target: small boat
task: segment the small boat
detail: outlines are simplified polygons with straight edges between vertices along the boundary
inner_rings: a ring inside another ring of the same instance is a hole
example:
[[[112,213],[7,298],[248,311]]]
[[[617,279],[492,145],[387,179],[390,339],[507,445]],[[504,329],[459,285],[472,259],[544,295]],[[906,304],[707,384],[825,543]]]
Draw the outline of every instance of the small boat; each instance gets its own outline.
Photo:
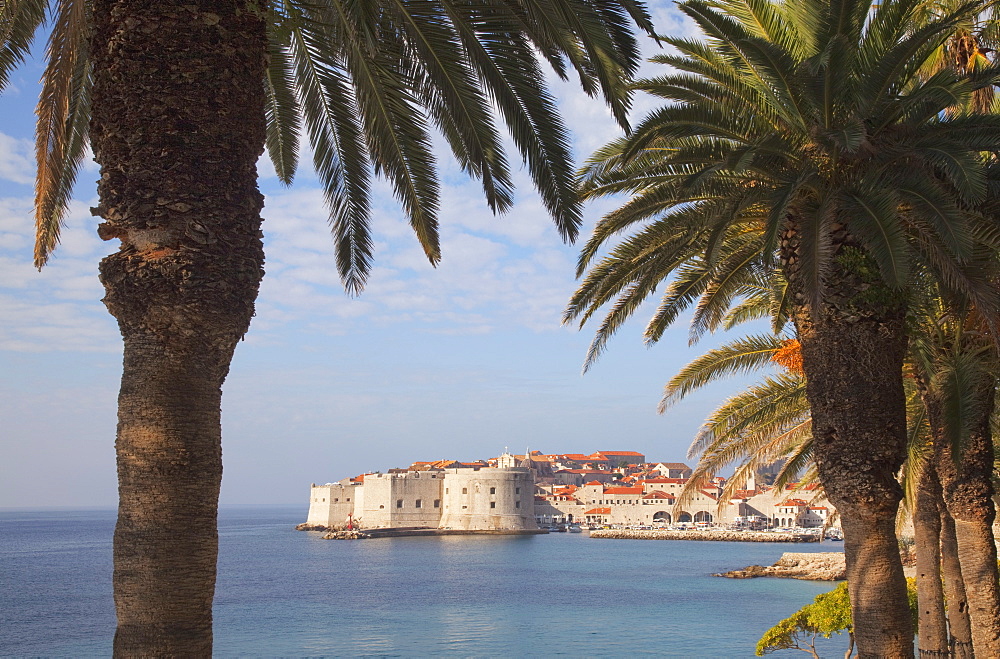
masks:
[[[571,524],[573,525],[568,526],[568,531],[571,533],[582,533],[583,528],[576,524]]]

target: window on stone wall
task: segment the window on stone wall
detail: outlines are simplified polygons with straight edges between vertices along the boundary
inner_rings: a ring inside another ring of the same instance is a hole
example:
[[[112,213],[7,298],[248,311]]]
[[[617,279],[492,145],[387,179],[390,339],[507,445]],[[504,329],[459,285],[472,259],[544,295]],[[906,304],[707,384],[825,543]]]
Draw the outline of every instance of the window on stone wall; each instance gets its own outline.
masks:
[[[380,509],[384,509],[384,505],[380,505],[379,508]]]
[[[468,493],[468,489],[466,488],[462,488],[462,494],[466,494]]]
[[[515,508],[520,508],[520,501],[516,501],[515,504]]]
[[[439,508],[441,503],[440,500],[436,500],[438,499],[434,500],[433,505],[434,508]]]
[[[417,499],[416,501],[415,499],[415,508],[421,508],[422,506],[422,501],[421,499]]]
[[[518,487],[516,488],[515,489],[515,494],[520,494],[520,488]]]
[[[490,507],[491,509],[495,509],[496,507],[496,502],[490,502]]]
[[[396,501],[396,507],[398,508],[402,508],[403,506],[403,500],[401,499]]]
[[[491,487],[490,490],[490,494],[496,494],[496,489],[495,487]]]

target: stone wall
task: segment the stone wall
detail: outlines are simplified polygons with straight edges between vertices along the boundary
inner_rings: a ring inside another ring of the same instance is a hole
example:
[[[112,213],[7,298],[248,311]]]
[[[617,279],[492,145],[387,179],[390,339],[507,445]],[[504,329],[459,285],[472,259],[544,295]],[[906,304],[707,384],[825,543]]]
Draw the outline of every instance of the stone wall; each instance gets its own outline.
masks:
[[[444,484],[443,513],[440,523],[442,529],[476,530],[535,529],[534,506],[534,487],[532,475],[528,468],[493,469],[489,468],[477,469],[446,469]]]
[[[590,531],[590,537],[595,538],[671,540],[720,541],[760,542],[818,542],[819,535],[786,533],[741,531],[734,531],[714,529],[681,531],[667,530],[602,529]]]
[[[355,504],[355,493],[361,491],[359,487],[337,483],[321,485],[312,484],[310,494],[310,505],[306,525],[331,528],[339,528],[345,524],[349,514],[353,513]]]
[[[356,514],[363,528],[438,527],[442,513],[442,494],[444,478],[442,473],[425,471],[387,474],[369,474],[365,476],[363,506]]]

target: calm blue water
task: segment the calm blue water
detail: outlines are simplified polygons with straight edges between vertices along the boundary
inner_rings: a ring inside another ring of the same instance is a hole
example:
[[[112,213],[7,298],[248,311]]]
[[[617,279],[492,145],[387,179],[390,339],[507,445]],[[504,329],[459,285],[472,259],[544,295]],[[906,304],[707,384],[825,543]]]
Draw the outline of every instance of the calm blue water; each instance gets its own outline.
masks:
[[[634,655],[685,657],[751,657],[760,633],[834,584],[774,579],[730,580],[707,575],[752,564],[771,564],[785,551],[836,551],[840,546],[591,539],[585,534],[384,539],[351,542],[322,540],[319,533],[295,532],[292,527],[306,518],[304,507],[224,507],[220,514],[220,568],[215,610],[215,647],[217,656],[407,656],[517,657],[538,656],[619,657]],[[0,512],[0,656],[109,656],[114,620],[110,581],[113,510]],[[823,643],[830,656],[842,656],[847,637],[836,637]],[[802,656],[791,649],[775,656]]]

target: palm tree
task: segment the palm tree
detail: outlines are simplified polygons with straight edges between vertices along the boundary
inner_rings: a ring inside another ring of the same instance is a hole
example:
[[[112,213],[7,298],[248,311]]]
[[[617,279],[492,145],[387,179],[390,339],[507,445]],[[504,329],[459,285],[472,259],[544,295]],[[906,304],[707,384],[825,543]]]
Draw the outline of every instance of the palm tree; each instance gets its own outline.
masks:
[[[968,210],[985,198],[987,173],[982,153],[998,152],[1000,120],[987,115],[941,116],[944,110],[997,80],[996,68],[965,74],[944,69],[925,81],[919,67],[973,6],[910,31],[915,2],[904,0],[876,5],[853,0],[729,1],[712,4],[691,0],[680,7],[706,33],[707,42],[664,39],[681,53],[655,58],[680,72],[641,82],[638,87],[673,103],[650,114],[629,137],[612,143],[593,156],[581,179],[586,196],[631,193],[633,198],[601,220],[579,258],[582,275],[613,236],[636,225],[644,225],[591,268],[566,310],[565,319],[585,322],[607,303],[613,302],[592,343],[587,364],[597,357],[611,335],[665,279],[678,272],[645,331],[652,343],[691,301],[691,263],[720,282],[735,268],[760,267],[779,270],[788,285],[781,303],[788,305],[801,346],[812,418],[813,450],[825,491],[841,515],[859,654],[911,657],[913,636],[894,530],[896,512],[902,493],[895,476],[905,457],[906,429],[902,366],[906,350],[906,296],[914,264],[922,264],[953,288],[963,290],[981,310],[997,310],[996,292],[966,265],[987,224]],[[734,240],[745,242],[742,262],[724,245]]]
[[[965,73],[992,67],[995,52],[1000,45],[1000,24],[997,4],[987,1],[981,11],[968,16],[958,23],[949,38],[929,57],[924,66],[925,75],[929,76],[945,68]],[[941,17],[959,10],[963,3],[956,0],[928,0],[919,5],[914,15],[914,25],[918,28],[929,20]],[[995,94],[993,88],[982,88],[975,93],[964,108],[955,107],[949,111],[953,113],[971,109],[977,112],[993,112]]]
[[[633,23],[650,33],[649,17],[639,0],[501,0],[469,2],[455,0],[201,1],[62,0],[52,3],[48,63],[38,106],[37,265],[42,267],[58,240],[59,225],[88,140],[101,169],[98,234],[121,241],[120,250],[101,261],[106,307],[118,321],[125,347],[116,442],[120,500],[114,547],[114,589],[118,621],[115,654],[209,656],[217,548],[216,518],[221,474],[220,392],[236,345],[248,329],[264,265],[256,163],[265,146],[282,180],[290,184],[296,170],[300,132],[306,132],[329,205],[339,271],[349,292],[360,292],[371,264],[369,201],[373,175],[389,179],[431,264],[440,258],[437,229],[438,181],[430,145],[432,128],[439,130],[466,171],[481,181],[488,204],[497,212],[511,208],[511,178],[493,110],[501,117],[564,238],[573,240],[581,223],[567,134],[544,79],[543,60],[562,78],[575,74],[587,93],[603,96],[622,125],[628,108],[628,82],[639,61]],[[28,51],[50,5],[43,0],[7,0],[0,5],[0,90]]]
[[[990,470],[989,411],[995,403],[995,348],[976,315],[932,288],[914,295],[908,325],[911,342],[906,367],[908,432],[907,457],[902,473],[905,512],[912,520],[916,547],[920,652],[941,654],[949,651],[949,629],[956,649],[975,647],[984,655],[997,655],[991,630],[996,626],[997,572],[992,533],[993,508]],[[700,489],[713,474],[737,463],[720,500],[729,499],[745,480],[759,468],[781,460],[786,461],[776,483],[780,488],[807,470],[807,481],[814,477],[809,411],[798,341],[775,335],[758,335],[741,338],[711,350],[682,368],[665,386],[661,412],[708,383],[736,372],[749,373],[778,363],[785,372],[766,378],[727,399],[711,414],[689,448],[688,457],[699,460],[677,503]],[[747,297],[722,317],[720,325],[730,329],[743,318],[761,318],[775,305],[769,290],[758,286],[746,289]],[[995,261],[988,257],[976,266],[985,273],[995,271]],[[946,501],[938,476],[939,470],[947,475],[949,487]],[[709,305],[708,295],[702,295],[697,315]],[[957,521],[962,537],[951,541]],[[942,573],[949,601],[946,615]],[[966,589],[962,573],[972,575]],[[777,317],[772,324],[782,326],[785,320]]]
[[[996,545],[992,527],[996,516],[993,483],[994,456],[992,419],[997,397],[996,346],[979,314],[958,304],[944,305],[940,299],[924,302],[926,314],[914,315],[922,321],[914,331],[913,352],[916,372],[932,438],[934,471],[939,481],[944,504],[954,523],[964,589],[968,600],[974,653],[979,656],[1000,656],[1000,582],[998,578]]]

